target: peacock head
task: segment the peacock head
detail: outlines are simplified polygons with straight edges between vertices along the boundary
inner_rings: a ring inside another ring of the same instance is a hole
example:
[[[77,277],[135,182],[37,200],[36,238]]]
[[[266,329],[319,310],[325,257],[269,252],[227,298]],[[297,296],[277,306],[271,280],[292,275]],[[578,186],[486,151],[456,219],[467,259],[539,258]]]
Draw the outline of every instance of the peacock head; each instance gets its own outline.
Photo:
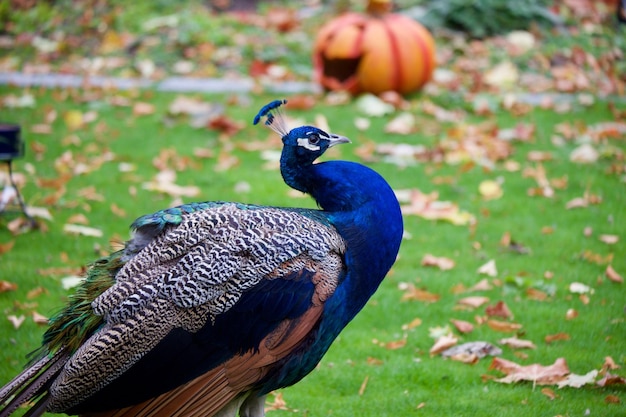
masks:
[[[284,146],[283,151],[283,156],[288,155],[295,158],[298,165],[306,164],[310,164],[324,153],[329,148],[342,143],[350,143],[349,139],[343,136],[328,133],[323,130],[313,126],[301,126],[288,130],[282,111],[281,107],[288,102],[285,100],[276,100],[264,106],[254,118],[254,125],[258,124],[261,119],[265,117],[265,125],[280,135]]]

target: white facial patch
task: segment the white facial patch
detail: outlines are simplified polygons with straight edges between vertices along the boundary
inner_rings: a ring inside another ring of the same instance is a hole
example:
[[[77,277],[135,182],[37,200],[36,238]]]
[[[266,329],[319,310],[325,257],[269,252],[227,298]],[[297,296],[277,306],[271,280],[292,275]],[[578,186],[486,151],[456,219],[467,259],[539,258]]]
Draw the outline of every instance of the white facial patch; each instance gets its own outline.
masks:
[[[298,146],[301,146],[311,151],[316,151],[320,150],[320,146],[310,144],[308,139],[306,138],[298,138],[297,141]]]

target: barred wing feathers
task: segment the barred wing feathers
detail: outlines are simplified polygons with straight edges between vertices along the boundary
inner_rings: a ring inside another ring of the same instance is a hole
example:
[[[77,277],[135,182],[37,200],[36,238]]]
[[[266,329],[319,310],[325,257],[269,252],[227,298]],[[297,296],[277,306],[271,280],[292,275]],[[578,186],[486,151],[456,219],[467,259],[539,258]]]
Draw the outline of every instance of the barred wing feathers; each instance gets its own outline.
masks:
[[[112,286],[93,301],[93,310],[104,318],[104,325],[75,352],[50,388],[49,409],[73,411],[122,407],[154,397],[196,378],[210,381],[207,390],[213,386],[227,393],[222,395],[229,401],[244,387],[253,387],[300,343],[304,343],[323,310],[323,303],[333,292],[342,276],[345,242],[333,228],[316,220],[318,214],[274,208],[246,206],[225,203],[182,215],[179,224],[168,224],[140,249],[121,267]]]

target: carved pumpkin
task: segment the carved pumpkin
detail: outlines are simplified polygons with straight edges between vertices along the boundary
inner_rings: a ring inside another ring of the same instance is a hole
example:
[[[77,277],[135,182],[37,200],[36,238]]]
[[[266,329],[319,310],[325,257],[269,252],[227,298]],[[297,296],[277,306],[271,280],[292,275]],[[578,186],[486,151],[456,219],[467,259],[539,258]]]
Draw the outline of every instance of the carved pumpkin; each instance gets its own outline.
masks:
[[[316,39],[313,56],[314,73],[317,82],[327,90],[346,90],[353,94],[364,92],[379,93],[391,90],[404,94],[417,90],[430,79],[435,66],[435,46],[434,41],[428,30],[414,20],[399,14],[389,13],[391,6],[391,0],[369,0],[367,14],[353,13],[346,13],[331,21],[321,28]]]

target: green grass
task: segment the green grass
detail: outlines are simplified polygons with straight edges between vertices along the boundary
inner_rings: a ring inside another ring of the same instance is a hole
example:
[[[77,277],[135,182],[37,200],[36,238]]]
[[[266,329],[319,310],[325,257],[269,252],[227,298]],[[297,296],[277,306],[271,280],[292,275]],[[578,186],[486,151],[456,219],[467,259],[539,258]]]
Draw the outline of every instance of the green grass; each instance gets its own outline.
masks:
[[[438,190],[443,200],[451,200],[477,217],[473,228],[405,216],[405,229],[412,236],[404,241],[396,265],[361,314],[343,332],[315,371],[299,384],[282,391],[287,407],[304,416],[469,416],[500,415],[504,409],[507,416],[614,416],[626,414],[624,386],[553,389],[557,396],[553,401],[530,383],[506,385],[482,380],[483,374],[502,376],[489,369],[489,357],[472,366],[428,354],[433,343],[428,328],[448,325],[451,318],[474,322],[476,316],[485,316],[484,307],[471,311],[456,310],[456,302],[467,294],[452,294],[452,286],[462,283],[469,288],[483,278],[475,270],[489,259],[496,259],[498,273],[493,290],[478,293],[494,302],[504,300],[515,315],[514,321],[523,325],[519,337],[534,341],[538,348],[524,351],[529,357],[520,360],[510,348],[503,347],[503,357],[526,365],[536,363],[547,365],[564,356],[572,372],[580,375],[601,367],[607,355],[626,368],[626,337],[624,285],[610,282],[603,276],[606,265],[587,261],[580,255],[587,250],[603,256],[613,255],[612,267],[626,275],[626,194],[623,176],[607,173],[610,165],[623,165],[623,157],[609,156],[589,165],[573,164],[567,159],[575,143],[557,147],[549,142],[556,124],[568,121],[591,124],[613,119],[605,102],[577,109],[565,115],[543,110],[534,110],[523,119],[538,126],[535,143],[515,143],[513,158],[523,168],[536,165],[525,158],[531,150],[551,151],[555,160],[543,163],[549,178],[567,177],[569,184],[552,198],[527,196],[527,189],[535,187],[535,180],[522,177],[522,170],[508,173],[499,163],[494,171],[428,162],[402,169],[382,162],[368,164],[383,174],[395,189],[418,188],[426,192]],[[266,141],[270,133],[249,123],[258,107],[274,97],[252,96],[249,106],[228,105],[226,115],[246,123],[243,130],[227,140],[210,130],[190,128],[184,120],[167,127],[162,121],[174,95],[149,92],[53,91],[30,89],[36,100],[35,108],[2,108],[2,120],[21,123],[28,148],[26,158],[17,162],[17,169],[28,179],[22,190],[29,205],[42,206],[53,190],[36,186],[37,178],[57,179],[60,169],[55,160],[70,150],[74,160],[89,160],[109,149],[115,157],[95,171],[68,180],[65,195],[49,208],[54,221],[44,221],[46,228],[14,236],[5,227],[15,215],[0,216],[0,243],[14,242],[13,249],[0,256],[0,279],[18,283],[17,291],[0,293],[0,382],[8,381],[24,363],[24,356],[38,345],[43,328],[29,318],[33,310],[51,316],[68,297],[60,282],[65,274],[40,274],[46,268],[79,267],[95,259],[99,252],[128,237],[128,226],[136,216],[172,205],[172,197],[145,190],[141,186],[158,172],[152,161],[165,148],[190,161],[178,174],[176,183],[201,187],[201,196],[183,201],[220,199],[284,206],[313,206],[311,199],[291,198],[277,170],[264,170],[260,152],[242,150],[250,142]],[[325,114],[333,131],[352,137],[355,143],[335,150],[329,158],[360,159],[353,153],[365,140],[401,142],[418,140],[433,144],[438,138],[392,136],[382,133],[386,120],[375,120],[368,133],[357,133],[351,122],[356,112],[352,103],[326,110],[320,98],[317,108],[289,113],[313,123],[314,114]],[[193,155],[194,148],[206,147],[218,154],[231,146],[240,163],[225,172],[214,171],[218,158],[201,159]],[[75,214],[85,214],[90,226],[103,230],[102,238],[67,235],[62,226]],[[399,284],[408,282],[442,296],[437,303],[403,302]],[[107,105],[113,95],[128,95],[132,101],[149,101],[157,107],[154,115],[133,116],[131,108]],[[83,112],[97,108],[97,120],[76,131],[69,131],[62,117],[69,109]],[[502,177],[504,194],[499,200],[484,201],[477,191],[481,180]],[[419,265],[426,252],[455,259],[456,268],[445,272]],[[509,335],[478,324],[473,332],[462,337],[462,341],[496,341]],[[602,198],[601,204],[566,211],[565,203],[587,191]],[[595,289],[587,305],[567,289],[572,282],[583,282]],[[513,239],[531,250],[531,254],[518,254],[501,247],[500,238],[509,231]],[[32,126],[43,122],[51,108],[57,112],[52,134],[33,134]],[[549,286],[557,291],[545,301],[534,301],[526,295],[527,288]],[[502,111],[490,118],[502,129],[521,121]],[[105,199],[95,202],[80,196],[79,190],[92,186]],[[621,240],[611,247],[597,240],[600,234],[618,234]],[[545,344],[544,336],[563,332],[570,335],[570,340]],[[5,316],[12,314],[28,317],[19,329],[15,329]],[[407,344],[393,351],[377,344],[404,339]],[[241,180],[250,183],[250,193],[235,193],[235,185]],[[0,96],[24,94],[24,90],[1,86]],[[137,169],[130,174],[119,171],[119,162],[133,163]],[[412,330],[402,330],[402,326],[419,317],[424,323]],[[39,159],[30,148],[36,143],[47,149]],[[29,299],[28,292],[42,286],[46,293]],[[569,308],[579,311],[576,320],[564,319]],[[624,154],[623,138],[609,142]],[[119,218],[110,207],[114,203],[127,214]],[[269,411],[269,416],[293,415],[293,411]],[[617,395],[622,404],[606,404],[605,399]],[[224,103],[227,98],[209,96],[204,99]],[[584,227],[593,227],[592,237],[583,236]],[[448,184],[439,184],[437,178],[452,178]],[[553,228],[552,234],[541,233],[545,226]],[[518,277],[519,285],[504,285]],[[543,277],[547,270],[553,273],[551,280]],[[75,135],[80,141],[66,139]]]

